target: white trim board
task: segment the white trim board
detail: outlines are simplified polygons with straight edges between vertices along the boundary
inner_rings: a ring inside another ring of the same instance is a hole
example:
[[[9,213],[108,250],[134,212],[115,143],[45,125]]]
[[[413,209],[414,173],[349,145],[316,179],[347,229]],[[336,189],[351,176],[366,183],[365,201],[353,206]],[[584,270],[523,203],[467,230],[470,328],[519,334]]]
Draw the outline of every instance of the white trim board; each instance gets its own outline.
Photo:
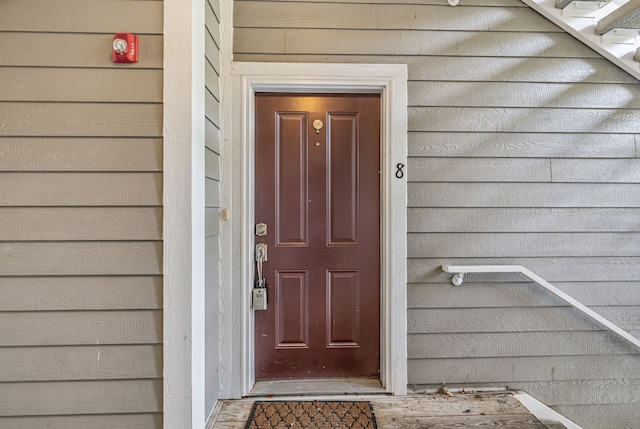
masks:
[[[204,73],[204,0],[164,0],[163,95],[163,427],[168,429],[181,428],[203,428],[207,414],[205,403],[205,310],[204,302],[205,280],[205,254],[204,125],[205,106],[204,95],[205,78]]]
[[[524,392],[516,392],[515,397],[537,418],[542,421],[558,422],[565,426],[568,429],[582,429],[581,427],[555,411]]]
[[[407,65],[263,63],[236,62],[232,65],[230,84],[224,85],[222,92],[223,105],[221,174],[222,182],[222,208],[228,210],[230,220],[222,225],[221,269],[224,275],[221,293],[221,398],[237,398],[248,395],[254,385],[253,348],[253,314],[250,308],[250,293],[253,275],[252,257],[253,231],[253,200],[254,94],[261,91],[277,92],[362,93],[381,93],[381,349],[381,381],[387,392],[399,395],[406,395],[407,385],[406,291],[407,191],[406,166],[402,178],[396,178],[396,164],[406,164],[407,152]]]

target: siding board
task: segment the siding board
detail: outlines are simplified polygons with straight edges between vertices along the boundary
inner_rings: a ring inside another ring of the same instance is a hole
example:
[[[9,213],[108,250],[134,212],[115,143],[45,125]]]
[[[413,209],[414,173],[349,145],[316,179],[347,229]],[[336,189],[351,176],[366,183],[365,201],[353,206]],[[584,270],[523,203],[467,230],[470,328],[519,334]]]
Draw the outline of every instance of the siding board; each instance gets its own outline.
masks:
[[[598,85],[593,84],[553,83],[488,82],[480,84],[476,82],[464,82],[418,81],[408,83],[409,105],[415,106],[486,107],[520,107],[525,108],[533,106],[548,108],[640,108],[640,101],[633,95],[637,85],[608,84]]]
[[[640,159],[606,160],[574,160],[564,159],[562,160],[551,160],[551,166],[553,177],[553,181],[558,182],[610,183],[640,183]]]
[[[640,419],[640,408],[637,403],[629,404],[612,404],[568,405],[559,405],[552,407],[561,414],[575,416],[571,419],[584,427],[592,426],[601,429],[618,429],[623,428],[634,429]]]
[[[216,153],[220,154],[220,137],[219,128],[209,121],[205,121],[205,135],[206,147]]]
[[[142,311],[67,311],[45,312],[6,312],[0,313],[0,342],[5,346],[53,346],[123,344],[157,344],[162,342],[162,310],[146,310]]]
[[[162,137],[162,106],[157,104],[120,104],[115,109],[111,104],[77,103],[26,103],[4,102],[0,104],[0,117],[4,118],[0,129],[0,136],[97,136],[112,137],[116,136],[127,137]]]
[[[156,172],[162,170],[162,140],[157,138],[78,138],[44,137],[0,137],[0,171],[117,171]]]
[[[220,176],[219,155],[211,150],[205,150],[205,171],[206,169],[205,177],[213,180],[219,182],[220,180]]]
[[[474,0],[474,5],[494,7],[500,6],[515,7],[526,7],[522,3],[517,0]],[[358,4],[396,4],[395,0],[349,0],[349,3]],[[428,5],[442,5],[441,0],[403,0],[403,4]],[[306,3],[344,3],[344,0],[305,0]],[[288,2],[298,2],[301,0],[276,0],[285,4]],[[254,2],[263,2],[266,0],[243,0],[241,1]]]
[[[587,380],[565,381],[554,381],[543,383],[522,383],[530,394],[538,399],[555,406],[571,404],[582,405],[595,405],[611,403],[630,404],[635,404],[637,407],[640,400],[638,397],[638,391],[640,391],[640,379],[636,378],[628,378],[621,380]]]
[[[13,67],[11,68],[0,68],[0,101],[103,102],[134,102],[157,103],[162,102],[162,70],[134,69],[89,69],[67,68],[47,68]]]
[[[216,207],[205,208],[205,217],[206,215],[205,224],[205,235],[207,238],[216,237],[220,234],[220,209]]]
[[[211,93],[206,92],[205,97],[205,117],[213,124],[218,127],[220,126],[220,118],[219,103]]]
[[[3,206],[159,206],[162,202],[162,174],[158,173],[10,173],[0,172],[0,201]]]
[[[0,422],[3,425],[7,428],[16,429],[31,429],[35,428],[60,429],[81,428],[104,429],[129,429],[152,428],[158,428],[162,427],[163,417],[161,413],[150,413],[146,414],[136,414],[86,415],[66,416],[4,417]]]
[[[205,207],[210,208],[220,208],[220,197],[219,182],[214,180],[206,180],[205,185]]]
[[[601,331],[605,329],[573,307],[563,307],[501,308],[429,309],[409,309],[408,331],[410,334],[467,333],[514,332],[552,332],[559,335],[563,332],[590,331]],[[626,330],[631,331],[633,336],[638,334],[634,331],[640,318],[637,307],[626,306],[602,307],[593,306],[591,309]],[[616,337],[612,334],[607,333],[620,344],[624,344],[623,340]],[[633,352],[633,347],[624,349]]]
[[[237,53],[308,54],[381,55],[446,55],[455,46],[455,56],[481,56],[502,57],[525,56],[560,57],[593,58],[598,55],[584,45],[576,44],[574,39],[566,33],[501,33],[479,32],[390,30],[333,30],[329,32],[321,29],[288,29],[236,28],[234,32],[234,46]],[[324,43],[313,43],[321,39]]]
[[[409,257],[432,257],[436,256],[458,258],[469,256],[479,256],[491,258],[498,257],[590,257],[605,256],[609,257],[628,256],[632,257],[638,255],[638,243],[640,243],[640,233],[561,233],[554,233],[413,233],[408,237],[407,248]]]
[[[10,52],[10,54],[0,56],[0,66],[50,67],[109,68],[116,68],[110,55],[105,54],[105,47],[108,53],[113,41],[113,30],[106,34],[43,33],[15,32],[0,32],[0,52]],[[127,68],[145,68],[162,69],[162,36],[156,35],[146,35],[139,39],[139,63],[127,64]],[[60,46],[73,46],[74,55],[60,55]],[[15,49],[15,46],[22,46],[24,49]]]
[[[461,8],[444,7],[442,3],[436,5],[392,4],[356,4],[352,2],[338,3],[315,3],[307,2],[291,3],[284,6],[279,2],[263,1],[256,5],[255,2],[236,1],[234,12],[234,28],[268,27],[277,28],[283,27],[308,28],[312,26],[327,29],[342,29],[443,30],[476,31],[479,27],[488,30],[517,32],[530,31],[560,32],[559,28],[540,16],[532,16],[527,9],[517,8],[512,9],[477,7],[471,5]],[[308,19],[309,15],[314,16],[313,20]]]
[[[571,110],[551,108],[495,108],[487,107],[483,108],[419,107],[409,107],[408,112],[409,131],[484,132],[560,132],[583,133],[637,133],[637,125],[640,121],[640,111],[636,110],[601,109],[575,109]]]
[[[4,398],[0,403],[0,416],[15,416],[30,415],[34,409],[40,410],[43,414],[56,415],[84,414],[127,413],[154,413],[162,410],[162,380],[119,380],[117,381],[96,381],[46,382],[4,383],[0,384],[0,397]]]
[[[215,42],[211,38],[207,37],[205,40],[205,55],[207,59],[212,66],[219,75],[220,73],[220,62],[218,52],[219,52],[218,47]]]
[[[630,158],[636,158],[635,139],[633,134],[608,134],[606,140],[597,134],[573,133],[497,133],[445,132],[411,132],[408,137],[408,147],[409,155],[415,157],[453,157],[496,158]]]
[[[0,277],[0,294],[3,298],[0,302],[0,311],[90,310],[113,310],[162,309],[162,276],[113,276],[97,277],[75,276],[69,277],[57,276],[55,277]]]
[[[409,183],[408,188],[409,207],[458,207],[462,208],[481,207],[535,207],[614,208],[640,208],[640,193],[636,184],[603,184],[596,186],[584,183],[555,183],[551,184],[535,183]]]
[[[73,380],[138,379],[162,378],[162,345],[104,346],[56,347],[6,347],[0,348],[0,360],[3,364],[0,368],[0,382],[53,381]]]
[[[0,260],[0,271],[5,276],[20,276],[24,275],[37,276],[68,275],[158,275],[162,274],[162,242],[122,242],[114,241],[110,242],[10,242],[0,243],[0,252],[3,256]]]
[[[0,208],[0,241],[19,241],[120,240],[124,241],[141,240],[160,240],[162,232],[162,209],[157,207],[137,207],[119,208],[115,207],[77,208],[62,207],[24,208]]]
[[[374,64],[408,64],[408,80],[416,80],[451,82],[461,81],[466,82],[527,82],[584,83],[629,83],[634,84],[638,81],[621,69],[612,66],[608,60],[601,58],[588,58],[500,57],[481,57],[473,54],[461,57],[439,55],[425,56],[399,55],[395,54],[382,56],[355,54],[344,55],[336,54],[324,54],[320,56],[309,54],[290,54],[236,53],[233,58],[237,61],[310,62],[327,63],[339,63],[344,62]],[[473,67],[469,67],[469,63],[473,63]]]
[[[214,10],[210,7],[205,6],[205,26],[212,40],[219,49],[220,45],[220,24]],[[215,55],[216,59],[219,55]]]
[[[427,359],[497,357],[567,356],[601,356],[628,355],[634,353],[634,348],[626,346],[612,334],[607,332],[533,332],[511,333],[468,333],[446,334],[415,334],[409,336],[408,352],[409,358]],[[464,347],[457,347],[456,344],[464,344]],[[534,396],[533,392],[527,390],[528,393]]]
[[[408,163],[409,180],[413,182],[421,182],[437,180],[441,182],[550,182],[552,178],[550,161],[542,159],[485,159],[463,158],[449,159],[444,162],[440,159],[434,158],[409,158]]]
[[[216,100],[220,100],[219,80],[219,76],[216,72],[213,66],[205,66],[205,83],[206,87]]]
[[[114,26],[121,28],[134,28],[136,32],[141,34],[162,32],[162,1],[141,1],[113,0],[95,3],[82,0],[59,0],[54,2],[47,0],[30,0],[29,14],[24,14],[24,6],[17,2],[4,2],[2,13],[0,17],[0,28],[5,31],[60,32],[109,33],[115,33]]]
[[[474,281],[472,287],[458,288],[449,283],[408,284],[408,298],[409,308],[415,309],[450,308],[488,308],[552,306],[559,305],[559,299],[549,292],[543,292],[539,286],[523,278],[519,282],[483,283]],[[587,306],[599,305],[604,306],[615,306],[619,305],[640,306],[640,282],[555,282],[554,285]]]
[[[636,209],[602,208],[409,208],[408,213],[408,230],[415,233],[474,232],[495,232],[499,233],[510,232],[591,232],[640,232],[640,210]]]
[[[635,378],[640,368],[640,358],[636,355],[612,355],[608,356],[575,356],[529,357],[525,358],[517,357],[445,359],[408,359],[409,371],[415,375],[414,382],[419,385],[443,385],[477,383],[490,383],[494,385],[511,386],[517,389],[514,383],[545,379],[562,380],[581,380],[615,378]]]

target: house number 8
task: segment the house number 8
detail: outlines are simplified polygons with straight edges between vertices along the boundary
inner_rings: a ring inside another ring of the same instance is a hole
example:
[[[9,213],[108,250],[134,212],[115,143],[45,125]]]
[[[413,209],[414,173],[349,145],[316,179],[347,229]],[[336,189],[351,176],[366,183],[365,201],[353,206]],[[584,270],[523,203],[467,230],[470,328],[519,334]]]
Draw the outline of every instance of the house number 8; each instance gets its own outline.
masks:
[[[403,169],[405,166],[404,164],[400,163],[399,163],[396,165],[397,169],[395,173],[396,178],[400,179],[404,177],[404,174]]]

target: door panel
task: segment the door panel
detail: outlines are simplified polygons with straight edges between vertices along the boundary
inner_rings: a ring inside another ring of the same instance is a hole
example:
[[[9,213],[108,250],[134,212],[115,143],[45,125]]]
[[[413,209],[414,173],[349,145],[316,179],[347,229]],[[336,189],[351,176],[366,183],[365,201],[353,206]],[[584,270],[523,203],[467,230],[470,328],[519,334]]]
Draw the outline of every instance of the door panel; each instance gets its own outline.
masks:
[[[358,136],[357,132],[358,128],[357,114],[329,114],[329,138],[331,142],[330,150],[329,179],[328,187],[329,195],[328,203],[329,245],[357,244],[358,218]]]
[[[307,185],[308,173],[306,136],[305,138],[308,116],[304,113],[296,113],[276,112],[275,142],[278,148],[275,153],[276,169],[277,209],[276,228],[278,240],[278,246],[296,246],[307,245],[307,197],[308,189]]]
[[[376,95],[345,95],[265,94],[256,94],[255,203],[255,221],[268,225],[268,234],[255,240],[268,245],[268,260],[263,267],[267,285],[267,311],[255,311],[255,354],[257,379],[378,376],[380,362],[380,97]],[[323,124],[316,130],[311,124],[320,119]]]
[[[329,277],[327,293],[327,323],[326,330],[328,335],[327,342],[327,347],[358,347],[359,343],[359,314],[360,310],[359,305],[359,280],[357,271],[343,272],[334,272],[329,272]]]
[[[307,272],[286,272],[280,271],[276,273],[276,288],[275,292],[277,297],[276,319],[277,323],[276,334],[276,348],[282,349],[287,348],[291,348],[308,347],[308,319],[307,315],[308,301],[308,295]]]

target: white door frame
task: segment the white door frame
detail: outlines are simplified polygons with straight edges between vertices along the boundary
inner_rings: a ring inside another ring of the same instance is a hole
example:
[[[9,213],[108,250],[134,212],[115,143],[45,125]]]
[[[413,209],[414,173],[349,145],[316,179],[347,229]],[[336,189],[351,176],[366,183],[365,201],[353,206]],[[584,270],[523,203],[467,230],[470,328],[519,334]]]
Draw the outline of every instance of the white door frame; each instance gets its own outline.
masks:
[[[222,207],[228,210],[228,222],[223,222],[221,229],[221,270],[222,274],[220,327],[221,331],[221,398],[235,398],[248,395],[255,381],[253,337],[253,312],[250,308],[250,294],[253,281],[254,205],[254,97],[256,92],[380,93],[381,97],[381,352],[381,382],[389,393],[404,395],[407,389],[406,304],[407,180],[405,167],[399,171],[398,164],[406,165],[407,149],[407,65],[264,63],[233,62],[230,83],[223,88],[221,181],[222,185]]]

